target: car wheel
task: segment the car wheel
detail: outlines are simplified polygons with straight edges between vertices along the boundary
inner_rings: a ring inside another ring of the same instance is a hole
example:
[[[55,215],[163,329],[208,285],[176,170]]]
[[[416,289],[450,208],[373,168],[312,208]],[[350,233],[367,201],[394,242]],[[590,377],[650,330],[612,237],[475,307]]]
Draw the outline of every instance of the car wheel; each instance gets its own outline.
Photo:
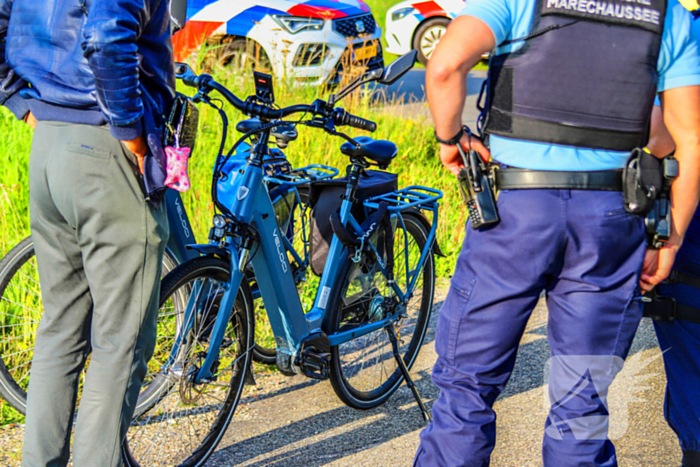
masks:
[[[427,64],[441,38],[445,33],[450,22],[450,19],[441,17],[425,21],[418,29],[414,37],[413,46],[418,52],[418,61],[424,65],[428,65]]]
[[[272,71],[272,65],[267,55],[261,46],[254,41],[241,38],[236,38],[229,41],[223,41],[219,44],[214,46],[208,54],[203,63],[203,68],[207,71],[213,71],[222,70],[238,72],[253,70],[268,73]]]

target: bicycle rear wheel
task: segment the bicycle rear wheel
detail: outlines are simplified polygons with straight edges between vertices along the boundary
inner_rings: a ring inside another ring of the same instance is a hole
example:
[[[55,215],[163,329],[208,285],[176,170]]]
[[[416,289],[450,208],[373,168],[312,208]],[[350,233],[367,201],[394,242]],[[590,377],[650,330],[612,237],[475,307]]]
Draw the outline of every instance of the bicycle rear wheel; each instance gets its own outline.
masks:
[[[30,375],[36,331],[44,311],[41,296],[41,291],[33,241],[31,236],[21,241],[0,260],[0,396],[12,407],[22,414],[26,414],[26,391]],[[166,323],[175,318],[171,315],[164,315],[161,310],[159,317],[159,334],[157,346],[161,346],[170,339],[160,331]],[[167,250],[163,258],[163,276],[176,267],[177,261]],[[82,388],[82,375],[80,385]]]
[[[149,375],[144,382],[137,409],[122,449],[124,464],[129,467],[162,465],[199,466],[205,463],[221,440],[232,418],[244,388],[245,376],[251,364],[254,341],[254,328],[253,299],[246,281],[241,284],[215,367],[213,381],[195,384],[192,378],[199,370],[209,348],[209,338],[217,315],[225,284],[229,278],[229,264],[221,259],[210,257],[200,257],[187,262],[177,268],[163,280],[161,294],[161,310],[170,310],[171,315],[182,317],[192,294],[196,304],[192,325],[187,332],[182,320],[173,335],[186,332],[181,346],[174,359],[170,359],[172,347],[159,347],[149,363]]]
[[[428,239],[428,231],[416,215],[403,214],[403,223],[399,222],[393,232],[395,244],[394,253],[395,282],[404,294],[408,291],[412,276],[417,275],[415,287],[405,307],[399,304],[398,299],[388,283],[377,262],[369,263],[365,255],[360,263],[348,262],[330,309],[327,334],[349,331],[385,318],[393,313],[398,313],[393,325],[399,340],[399,352],[409,370],[415,361],[425,336],[432,308],[435,283],[434,257],[430,251],[419,270],[421,253]],[[345,404],[358,409],[369,409],[384,403],[399,386],[404,379],[394,357],[387,330],[383,328],[332,348],[331,383],[336,393]]]

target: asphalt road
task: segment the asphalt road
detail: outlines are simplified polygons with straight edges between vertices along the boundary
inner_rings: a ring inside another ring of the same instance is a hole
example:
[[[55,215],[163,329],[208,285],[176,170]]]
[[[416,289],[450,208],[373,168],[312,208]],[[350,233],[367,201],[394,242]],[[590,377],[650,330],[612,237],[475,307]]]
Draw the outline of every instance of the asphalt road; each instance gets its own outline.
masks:
[[[424,424],[409,390],[404,385],[384,406],[368,411],[357,411],[344,406],[335,395],[329,382],[316,383],[299,376],[289,379],[276,375],[257,374],[258,387],[248,389],[243,407],[235,417],[224,441],[209,463],[213,466],[241,465],[251,467],[274,466],[284,467],[357,466],[377,467],[410,466],[419,442],[419,433]],[[659,349],[649,320],[643,320],[625,368],[610,389],[611,435],[617,448],[620,467],[677,467],[680,463],[680,452],[675,437],[663,420],[662,403],[665,383]],[[547,411],[545,371],[549,348],[546,337],[547,310],[541,302],[533,314],[522,341],[514,374],[495,406],[498,414],[498,442],[492,457],[492,467],[541,467],[540,448]],[[412,374],[429,408],[438,396],[438,390],[430,380],[430,372],[436,358],[434,350],[434,331],[442,298],[439,298],[426,342]]]

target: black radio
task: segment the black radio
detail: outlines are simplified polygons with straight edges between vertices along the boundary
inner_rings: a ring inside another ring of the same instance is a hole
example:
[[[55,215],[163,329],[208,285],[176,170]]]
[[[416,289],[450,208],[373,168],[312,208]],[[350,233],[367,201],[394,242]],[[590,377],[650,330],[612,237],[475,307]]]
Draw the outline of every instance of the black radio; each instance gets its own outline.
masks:
[[[458,177],[460,192],[468,210],[468,215],[474,230],[494,225],[500,221],[495,200],[494,179],[489,176],[487,166],[479,154],[475,151],[470,149],[467,155],[461,145],[457,144],[458,150],[464,161],[464,168],[460,170]]]

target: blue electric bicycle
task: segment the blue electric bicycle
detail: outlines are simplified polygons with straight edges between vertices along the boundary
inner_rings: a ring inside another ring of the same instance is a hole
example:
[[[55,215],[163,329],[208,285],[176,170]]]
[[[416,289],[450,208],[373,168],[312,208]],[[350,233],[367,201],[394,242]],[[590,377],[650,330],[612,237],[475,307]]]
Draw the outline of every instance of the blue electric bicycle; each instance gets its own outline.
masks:
[[[29,378],[36,330],[43,312],[33,241],[30,235],[12,248],[0,261],[0,396],[12,407],[24,415],[26,409],[26,390]],[[286,148],[297,136],[295,129],[281,126],[271,133],[278,147],[270,149],[262,164],[267,174],[265,180],[274,208],[275,216],[293,253],[299,260],[295,263],[300,270],[308,266],[308,203],[310,182],[328,179],[337,175],[339,170],[325,166],[316,165],[294,169],[280,148]],[[171,232],[162,263],[163,276],[180,264],[200,256],[199,252],[186,248],[196,242],[193,228],[179,192],[167,190],[164,201]],[[257,326],[256,345],[253,351],[253,358],[262,363],[273,364],[275,360],[274,344],[268,344],[271,335],[254,275],[250,269],[246,274],[254,298]],[[163,356],[162,349],[170,350],[178,317],[166,310],[161,310],[159,317],[159,330],[154,361]],[[226,169],[242,166],[250,153],[251,145],[243,143],[230,159]],[[255,122],[239,122],[236,130],[245,134],[249,125]],[[255,137],[249,143],[255,144]]]
[[[246,275],[251,265],[275,336],[277,368],[284,374],[331,380],[335,392],[347,405],[364,410],[384,403],[405,379],[411,388],[426,419],[430,416],[422,403],[408,372],[417,356],[425,336],[433,304],[438,203],[443,193],[430,188],[414,186],[399,190],[386,188],[384,172],[369,170],[372,165],[385,170],[398,153],[395,144],[363,137],[354,139],[336,130],[343,125],[373,131],[376,125],[335,107],[337,101],[364,83],[375,81],[389,85],[414,66],[415,50],[384,69],[369,70],[329,100],[279,109],[273,105],[270,76],[256,74],[256,94],[243,101],[207,75],[196,76],[184,63],[176,66],[178,76],[186,85],[197,88],[196,101],[208,103],[214,90],[241,112],[260,120],[248,130],[259,138],[245,166],[233,174],[223,169],[228,161],[223,154],[217,159],[211,193],[220,214],[214,217],[210,244],[190,246],[203,255],[179,266],[162,281],[161,306],[179,317],[169,358],[143,386],[140,403],[123,447],[124,464],[202,466],[221,440],[232,419],[250,374],[254,335],[253,296]],[[303,116],[292,124],[320,129],[346,140],[340,149],[351,160],[345,179],[311,184],[312,216],[319,216],[326,204],[338,201],[327,218],[314,218],[311,243],[320,238],[316,251],[327,257],[312,308],[304,313],[296,286],[303,272],[289,263],[289,243],[276,219],[266,185],[263,165],[271,130],[295,113]],[[330,227],[331,239],[324,251],[322,239]],[[241,434],[229,429],[228,435],[234,443]]]

